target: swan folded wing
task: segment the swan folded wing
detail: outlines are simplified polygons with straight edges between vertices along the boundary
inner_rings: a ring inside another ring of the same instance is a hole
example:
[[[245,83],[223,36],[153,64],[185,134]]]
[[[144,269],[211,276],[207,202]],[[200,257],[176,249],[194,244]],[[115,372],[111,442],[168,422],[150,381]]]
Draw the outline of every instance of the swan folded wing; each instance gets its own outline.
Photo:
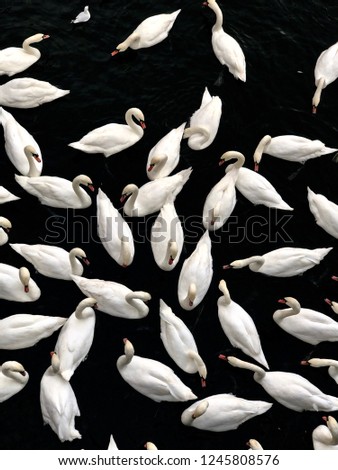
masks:
[[[52,177],[44,176],[42,177],[38,177],[33,180],[28,178],[26,181],[29,191],[37,197],[43,197],[48,196],[48,200],[58,201],[63,204],[68,195],[72,198],[74,197],[74,192],[71,181],[65,181],[64,179],[54,176]],[[82,191],[84,189],[80,188]]]
[[[159,14],[147,18],[141,23],[137,27],[134,31],[134,35],[139,36],[142,47],[149,47],[156,44],[161,41],[168,37],[168,34],[174,23],[174,19],[171,14]]]
[[[254,323],[249,314],[245,313],[248,317],[244,319],[242,313],[242,318],[238,316],[238,310],[228,314],[232,316],[231,327],[231,331],[229,331],[227,335],[229,340],[233,347],[237,347],[240,349],[247,349],[250,353],[250,355],[258,355],[261,351],[261,345],[259,337]]]
[[[219,59],[221,63],[228,66],[231,72],[233,70],[240,74],[245,74],[245,61],[244,54],[237,40],[230,35],[221,30],[218,32],[214,32],[212,38],[212,42],[214,49],[215,54]]]

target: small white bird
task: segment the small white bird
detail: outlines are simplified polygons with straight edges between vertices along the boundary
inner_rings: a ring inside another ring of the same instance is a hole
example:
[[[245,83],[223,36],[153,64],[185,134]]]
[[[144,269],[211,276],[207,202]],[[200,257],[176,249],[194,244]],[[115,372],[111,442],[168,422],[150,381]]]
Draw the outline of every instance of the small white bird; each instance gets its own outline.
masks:
[[[91,17],[91,15],[89,11],[89,6],[85,6],[83,11],[78,14],[75,19],[71,20],[71,23],[80,23],[87,22]]]

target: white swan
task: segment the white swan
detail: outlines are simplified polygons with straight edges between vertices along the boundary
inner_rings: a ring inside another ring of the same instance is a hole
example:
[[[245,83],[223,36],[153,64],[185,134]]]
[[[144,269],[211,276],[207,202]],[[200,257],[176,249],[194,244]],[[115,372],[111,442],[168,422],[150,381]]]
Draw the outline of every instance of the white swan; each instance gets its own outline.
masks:
[[[320,102],[322,90],[328,85],[335,81],[338,76],[338,41],[327,49],[321,52],[315,64],[314,73],[316,89],[312,99],[312,113],[316,113],[317,108]]]
[[[133,234],[129,226],[120,213],[114,206],[106,194],[99,188],[96,200],[97,204],[97,232],[103,246],[110,256],[121,266],[126,267],[130,265],[134,258],[135,251]]]
[[[133,345],[126,337],[124,340],[124,354],[117,359],[116,366],[123,379],[132,387],[140,393],[157,402],[167,401],[172,402],[178,402],[192,400],[197,398],[195,394],[185,385],[172,369],[159,361],[135,355]]]
[[[137,108],[131,108],[126,111],[125,116],[126,124],[114,123],[110,123],[95,129],[86,134],[78,141],[67,144],[71,147],[87,153],[103,153],[106,158],[121,151],[135,144],[143,137],[145,125],[143,112]],[[133,121],[135,117],[137,122]]]
[[[254,272],[258,272],[269,276],[284,277],[289,277],[301,274],[319,264],[327,254],[331,251],[333,247],[312,249],[288,247],[283,247],[271,251],[260,256],[253,256],[244,259],[236,260],[227,265],[223,265],[223,269],[233,268],[238,269],[249,265],[249,269]]]
[[[213,272],[213,262],[211,250],[211,241],[209,233],[207,229],[198,242],[194,250],[189,257],[185,259],[181,269],[178,281],[178,299],[182,308],[186,310],[192,310],[200,304],[204,298],[208,290],[212,280]]]
[[[75,417],[80,416],[80,412],[75,394],[69,382],[65,380],[60,374],[60,362],[58,356],[55,352],[51,352],[51,365],[47,368],[40,381],[40,404],[43,421],[46,424],[48,424],[62,442],[67,441],[72,441],[75,439],[81,439],[81,435],[75,427]]]
[[[13,201],[19,200],[20,198],[12,193],[3,186],[0,186],[0,204],[2,204]]]
[[[193,334],[181,319],[175,315],[171,308],[160,298],[160,336],[165,348],[169,355],[182,370],[188,373],[193,374],[198,372],[201,378],[202,387],[204,387],[207,374],[207,369],[205,364],[199,353]]]
[[[0,246],[1,246],[7,243],[9,238],[8,237],[8,233],[12,227],[10,220],[4,217],[0,216]]]
[[[147,18],[141,22],[133,32],[122,42],[117,46],[111,54],[113,56],[120,52],[125,52],[128,48],[135,49],[148,48],[161,42],[168,37],[168,35],[173,26],[176,19],[181,10],[181,8],[171,13],[158,14]]]
[[[41,244],[10,243],[11,248],[30,262],[39,273],[45,276],[57,279],[72,280],[71,274],[82,275],[83,271],[83,262],[87,265],[89,264],[86,254],[81,248],[76,247],[68,251],[60,247]]]
[[[32,176],[38,176],[41,174],[43,165],[41,150],[38,144],[34,138],[24,127],[20,125],[12,115],[1,107],[0,108],[0,122],[3,127],[5,143],[5,150],[10,160],[20,174]],[[30,158],[34,158],[33,172],[30,162]]]
[[[146,170],[148,178],[152,180],[170,175],[179,163],[181,142],[183,137],[183,133],[186,125],[186,121],[178,127],[171,130],[154,145],[148,154]]]
[[[187,142],[189,147],[194,150],[201,150],[209,147],[216,137],[219,128],[222,111],[222,102],[219,96],[211,96],[206,86],[205,88],[200,107],[194,112],[190,118],[189,124],[184,131],[183,138],[188,140]]]
[[[282,210],[293,210],[293,208],[283,200],[281,196],[270,182],[260,174],[247,168],[241,167],[239,170],[235,185],[237,190],[254,205],[263,205],[270,208],[274,208]],[[226,172],[230,171],[232,167],[232,164],[226,168]]]
[[[184,241],[184,234],[181,222],[176,211],[172,195],[170,194],[168,199],[162,207],[154,223],[151,228],[151,235],[150,239],[152,252],[156,263],[160,268],[166,271],[172,270],[177,264],[180,258],[182,252]]]
[[[80,363],[85,360],[91,347],[93,341],[96,318],[94,308],[96,308],[96,299],[89,297],[82,300],[77,306],[75,310],[69,317],[61,329],[59,333],[57,341],[54,350],[58,354],[60,362],[60,374],[65,380],[69,381]]]
[[[218,317],[223,330],[225,334],[228,338],[232,346],[240,349],[246,354],[261,364],[269,370],[269,367],[262,348],[258,332],[254,322],[250,315],[237,303],[232,300],[226,284],[224,280],[221,280],[219,284],[219,288],[223,295],[219,297],[217,302],[218,308]]]
[[[28,77],[21,78],[16,78],[11,80],[0,86],[0,105],[17,108],[34,108],[62,97],[70,93],[70,90],[64,90],[57,87],[48,82]]]
[[[231,169],[215,184],[209,192],[205,200],[203,208],[203,225],[206,229],[214,231],[222,227],[233,212],[237,200],[236,193],[236,181],[239,174],[239,171],[245,161],[244,155],[236,151],[228,151],[223,154],[220,159],[223,162],[236,158],[236,162],[231,165]]]
[[[41,297],[41,293],[40,289],[34,280],[31,278],[29,270],[25,267],[17,268],[11,265],[0,263],[0,299],[3,299],[11,301],[24,302],[30,302],[35,301]]]
[[[89,177],[85,175],[79,175],[71,181],[57,176],[47,176],[31,177],[20,175],[15,175],[15,179],[20,186],[26,191],[32,195],[38,198],[41,204],[56,208],[77,209],[89,207],[92,203],[92,199],[80,185],[83,185],[92,191],[94,191],[93,183]]]
[[[273,320],[285,331],[295,337],[309,344],[316,345],[324,341],[334,342],[338,340],[338,322],[323,313],[307,308],[302,308],[299,302],[294,297],[286,297],[279,300],[280,303],[285,304],[291,308],[288,308],[276,310],[273,315]]]
[[[39,60],[41,56],[41,52],[36,48],[31,46],[31,44],[38,43],[45,39],[49,38],[49,35],[38,33],[29,37],[23,41],[21,48],[17,47],[9,47],[0,51],[0,75],[6,75],[11,76],[15,74],[19,73],[25,70]]]
[[[216,21],[212,29],[212,45],[215,55],[222,65],[226,65],[233,76],[237,79],[239,79],[244,82],[246,81],[246,63],[245,56],[241,47],[237,41],[223,30],[223,14],[221,9],[215,0],[206,0],[203,4],[213,10],[216,16]]]
[[[338,148],[333,148],[327,147],[324,143],[319,140],[312,140],[301,136],[291,135],[282,135],[274,137],[267,135],[265,135],[260,141],[255,150],[253,158],[255,163],[255,171],[259,171],[259,165],[261,161],[263,153],[280,159],[304,164],[307,160],[316,158],[328,154],[332,153],[338,150]]]
[[[29,379],[29,374],[25,369],[22,364],[16,361],[5,361],[0,367],[0,402],[4,402],[19,392],[24,388],[27,383]]]
[[[319,358],[313,358],[301,361],[301,365],[306,365],[317,368],[322,367],[328,367],[328,374],[332,377],[334,381],[338,384],[338,361],[333,359]]]
[[[121,199],[122,204],[126,200],[123,210],[127,216],[140,217],[151,214],[160,210],[163,205],[164,205],[170,194],[175,198],[183,188],[183,187],[188,180],[192,171],[192,166],[173,175],[157,179],[150,181],[139,187],[134,184],[128,184],[122,191]]]
[[[142,291],[133,291],[126,286],[122,284],[112,281],[97,279],[88,279],[84,277],[72,275],[72,278],[83,294],[89,297],[94,297],[96,300],[98,310],[113,316],[130,319],[136,319],[143,318],[149,314],[149,307],[144,303],[151,299],[151,295],[149,293]]]
[[[317,224],[333,237],[338,238],[338,205],[328,199],[323,195],[314,193],[308,186],[307,190],[308,192],[307,196],[310,210],[314,217]]]
[[[89,21],[90,17],[91,19],[91,14],[89,10],[89,6],[85,6],[83,11],[78,14],[75,18],[76,19],[71,20],[71,23],[81,23]]]
[[[0,320],[0,349],[13,350],[27,348],[35,345],[42,339],[49,337],[56,331],[63,326],[67,319],[66,317],[49,316],[45,315],[29,314],[20,313],[18,314],[11,315]]]
[[[231,394],[224,393],[209,396],[192,404],[182,413],[181,418],[182,423],[187,426],[191,426],[198,429],[216,432],[223,432],[237,429],[240,425],[249,420],[268,411],[274,405],[268,402],[257,400],[249,400],[237,397]]]
[[[262,386],[266,392],[278,402],[289,409],[300,412],[305,411],[323,411],[328,412],[338,410],[338,398],[324,393],[307,379],[298,374],[289,372],[277,371],[264,371],[261,367],[239,359],[233,356],[219,357],[228,361],[232,366],[251,370],[254,374],[254,380]]]
[[[338,450],[338,424],[336,420],[332,415],[327,417],[322,417],[326,424],[327,425],[320,425],[315,428],[312,433],[312,438],[313,446],[314,450]]]

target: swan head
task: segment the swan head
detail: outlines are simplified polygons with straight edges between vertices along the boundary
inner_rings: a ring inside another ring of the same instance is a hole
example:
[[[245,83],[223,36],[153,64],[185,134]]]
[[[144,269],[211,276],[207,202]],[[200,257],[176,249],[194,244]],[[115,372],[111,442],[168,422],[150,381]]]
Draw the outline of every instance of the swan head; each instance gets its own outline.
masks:
[[[84,264],[89,265],[90,263],[84,250],[80,248],[76,247],[77,248],[74,248],[69,252],[70,256],[74,256],[82,261]]]
[[[256,149],[253,156],[254,164],[254,171],[258,172],[259,170],[259,165],[261,161],[264,151],[268,144],[271,142],[272,138],[270,135],[265,135],[261,140],[256,148]]]
[[[331,365],[331,360],[324,359],[320,358],[312,358],[310,359],[301,361],[300,365],[308,365],[312,367],[318,368],[320,367],[327,366]]]
[[[223,296],[221,297],[223,301],[225,301],[226,304],[228,304],[232,301],[231,300],[230,294],[225,281],[223,278],[219,283],[218,287],[221,292],[222,292]]]
[[[55,351],[51,351],[53,352],[50,352],[51,360],[51,364],[52,368],[55,373],[58,373],[60,369],[60,361],[58,356],[56,352]]]
[[[120,202],[122,203],[132,194],[139,189],[138,188],[135,184],[127,184],[122,191],[121,197],[120,198]]]
[[[145,443],[144,448],[147,450],[158,450],[158,449],[155,445],[155,444],[149,441]]]
[[[13,376],[14,375],[17,381],[23,382],[27,381],[28,377],[28,374],[22,364],[16,361],[7,361],[2,364],[1,369],[4,374],[5,375],[9,375]]]
[[[129,47],[130,42],[126,40],[116,46],[116,48],[111,52],[111,56],[114,56],[121,52],[122,52],[126,51]]]
[[[324,299],[327,304],[331,306],[331,308],[334,312],[338,314],[338,302],[332,301],[330,299],[326,298]]]
[[[317,108],[320,102],[322,89],[326,87],[325,81],[324,77],[322,77],[318,80],[316,90],[313,96],[312,101],[312,114],[316,114],[317,110]]]
[[[239,269],[243,267],[243,265],[242,260],[236,260],[230,263],[231,264],[225,265],[223,267],[223,269],[232,269],[230,268]]]
[[[51,38],[50,37],[50,35],[41,33],[38,33],[34,35],[29,37],[26,39],[25,40],[22,45],[24,48],[24,45],[28,43],[28,44],[40,42],[45,39]]]
[[[4,217],[0,217],[0,226],[5,232],[9,232],[12,227],[12,225],[10,221],[6,218]]]
[[[278,300],[278,303],[285,304],[291,308],[296,309],[294,310],[300,311],[300,303],[295,298],[291,297],[285,297]]]
[[[168,160],[168,159],[167,155],[156,155],[152,157],[152,158],[147,169],[148,172],[150,172],[154,169],[156,165],[163,163]]]
[[[249,442],[248,440],[247,445],[250,449],[255,450],[263,450],[263,449],[261,445],[257,440],[253,439],[249,439]]]
[[[233,165],[238,166],[243,166],[245,159],[244,155],[240,152],[231,150],[226,152],[221,156],[219,161],[219,165],[221,165],[227,161],[234,159],[235,159],[238,161]]]
[[[195,283],[191,283],[189,286],[188,293],[188,302],[190,307],[192,307],[196,298],[197,292],[197,288]]]
[[[198,404],[194,410],[192,414],[192,419],[196,419],[204,414],[207,410],[209,406],[209,402],[206,400],[204,400]]]
[[[126,338],[123,339],[124,347],[124,352],[126,357],[131,359],[134,355],[135,351],[132,343]]]
[[[35,148],[31,145],[28,145],[24,147],[24,152],[25,154],[28,159],[32,158],[38,162],[40,163],[41,161],[41,159],[38,153],[37,153]]]
[[[29,270],[25,267],[21,267],[19,270],[19,278],[24,287],[24,290],[27,294],[29,291],[29,282],[31,277],[30,274]]]
[[[168,264],[171,265],[172,265],[178,253],[178,247],[176,241],[170,240],[168,246],[169,255]]]
[[[87,175],[80,174],[82,175],[79,175],[74,178],[72,183],[74,188],[80,185],[82,185],[86,187],[92,191],[92,193],[95,189],[92,181]]]
[[[126,119],[127,121],[127,116],[129,115],[133,116],[141,127],[143,129],[145,129],[146,128],[145,119],[143,112],[138,108],[130,108],[126,113]]]

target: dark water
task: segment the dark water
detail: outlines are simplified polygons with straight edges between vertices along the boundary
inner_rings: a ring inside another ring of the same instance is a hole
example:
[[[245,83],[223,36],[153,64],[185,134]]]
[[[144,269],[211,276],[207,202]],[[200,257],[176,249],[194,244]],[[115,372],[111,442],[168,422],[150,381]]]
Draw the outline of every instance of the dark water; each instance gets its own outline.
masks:
[[[331,155],[309,161],[303,166],[265,156],[260,170],[294,209],[281,237],[275,230],[284,213],[253,205],[239,195],[233,215],[237,217],[237,226],[226,224],[221,233],[211,235],[213,242],[214,277],[204,301],[192,312],[182,311],[177,300],[177,280],[183,261],[193,250],[202,231],[200,221],[204,201],[210,189],[224,174],[218,163],[219,156],[227,150],[238,150],[246,156],[246,167],[253,168],[251,157],[262,135],[294,134],[321,140],[331,147],[337,147],[337,83],[324,89],[317,116],[311,115],[311,101],[314,90],[313,70],[318,55],[337,40],[336,28],[338,12],[337,1],[291,1],[219,2],[224,14],[224,29],[241,43],[247,62],[247,83],[238,82],[226,71],[222,86],[215,86],[221,68],[211,49],[211,30],[215,15],[196,1],[147,2],[143,1],[88,1],[92,17],[88,23],[72,26],[70,22],[86,3],[72,1],[63,6],[57,1],[2,1],[0,20],[2,34],[1,48],[21,44],[23,39],[37,32],[49,34],[51,38],[38,46],[42,53],[40,61],[17,77],[26,76],[48,81],[61,88],[72,90],[68,96],[34,109],[6,108],[38,141],[44,157],[43,174],[72,178],[80,173],[90,175],[96,188],[102,187],[117,208],[121,191],[127,183],[144,184],[147,180],[145,166],[149,151],[162,136],[188,119],[199,105],[205,87],[222,99],[223,111],[219,131],[211,147],[199,152],[193,151],[182,141],[180,162],[175,172],[192,165],[193,171],[190,179],[176,200],[176,211],[185,220],[195,220],[198,228],[193,231],[188,222],[185,226],[187,238],[179,265],[171,272],[160,271],[153,259],[149,240],[136,243],[136,255],[131,266],[124,270],[110,258],[97,240],[95,194],[91,208],[77,212],[49,209],[24,192],[14,181],[15,170],[2,149],[0,183],[21,197],[20,201],[2,205],[0,214],[12,220],[11,243],[46,243],[50,241],[50,220],[64,221],[68,235],[58,237],[57,244],[68,250],[74,246],[83,246],[91,263],[83,275],[123,283],[132,289],[148,291],[152,296],[149,315],[141,320],[123,320],[98,312],[94,341],[87,360],[77,369],[71,381],[82,414],[75,422],[83,440],[62,443],[48,426],[43,426],[39,401],[40,380],[50,361],[49,352],[54,349],[57,333],[32,348],[0,352],[0,361],[15,360],[21,361],[31,376],[25,389],[1,405],[0,449],[106,449],[112,433],[120,449],[142,449],[145,441],[153,441],[159,449],[245,449],[248,438],[257,438],[265,449],[312,449],[311,432],[321,421],[322,412],[294,412],[273,401],[253,379],[251,372],[233,368],[217,358],[220,353],[245,356],[232,348],[220,326],[217,315],[218,283],[223,277],[227,282],[232,298],[243,306],[255,321],[270,369],[300,373],[329,394],[338,395],[338,385],[328,376],[327,368],[316,369],[300,367],[300,361],[309,355],[338,359],[337,345],[323,343],[315,348],[284,333],[272,320],[272,314],[279,306],[276,299],[293,295],[305,306],[335,317],[323,298],[338,299],[338,288],[330,276],[338,273],[337,241],[316,225],[308,207],[306,187],[324,193],[331,201],[338,202],[338,168]],[[137,354],[164,362],[201,398],[218,393],[233,393],[246,399],[261,399],[275,403],[268,412],[245,423],[233,431],[215,433],[188,428],[181,424],[180,415],[189,403],[156,403],[134,391],[118,374],[115,364],[123,349],[123,337],[132,340]],[[263,253],[285,245],[311,248],[331,246],[335,247],[321,264],[297,278],[269,278],[245,269],[223,272],[222,265],[239,258]],[[143,139],[131,148],[107,159],[102,155],[88,155],[67,146],[90,130],[109,122],[123,122],[124,111],[133,106],[143,109],[147,126]],[[164,299],[192,331],[208,370],[207,387],[202,390],[198,376],[186,374],[167,355],[159,336],[159,298]],[[36,272],[33,276],[43,293],[38,302],[23,304],[0,300],[1,318],[17,312],[69,316],[83,296],[73,283],[44,277]],[[154,14],[174,11],[182,9],[168,39],[152,48],[126,52],[112,58],[110,53],[143,19]],[[150,230],[154,216],[141,221],[129,220],[136,238],[141,240]],[[7,245],[1,247],[1,261],[20,267],[23,259]],[[257,239],[253,222],[266,220]],[[247,236],[237,236],[236,226],[243,232]],[[9,79],[1,76],[1,85]]]

